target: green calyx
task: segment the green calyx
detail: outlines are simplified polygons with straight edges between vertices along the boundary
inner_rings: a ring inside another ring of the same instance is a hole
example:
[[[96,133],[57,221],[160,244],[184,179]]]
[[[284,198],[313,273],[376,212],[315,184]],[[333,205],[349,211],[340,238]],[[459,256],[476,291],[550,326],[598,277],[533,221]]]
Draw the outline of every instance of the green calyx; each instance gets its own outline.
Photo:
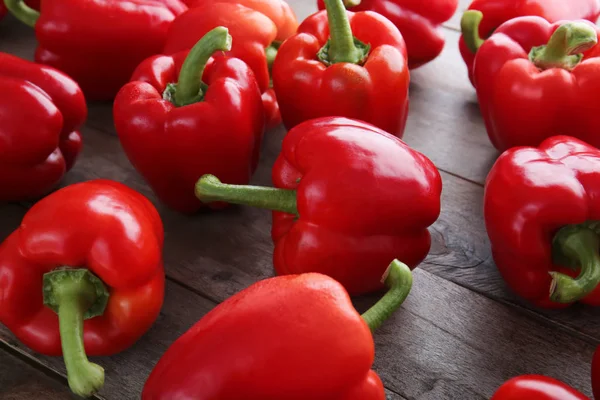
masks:
[[[561,68],[569,71],[573,69],[582,61],[583,57],[582,53],[592,48],[598,43],[598,39],[596,31],[592,26],[582,22],[570,22],[562,25],[556,30],[549,40],[548,44],[532,48],[529,55],[529,60],[542,70],[554,68]]]
[[[595,290],[600,282],[600,223],[594,222],[580,225],[572,225],[562,228],[555,236],[553,242],[553,259],[556,264],[579,270],[579,274],[576,278],[557,272],[550,272],[552,279],[550,291],[550,298],[553,302],[562,303],[571,303],[581,300]]]
[[[196,44],[190,51],[182,66],[177,84],[168,84],[163,94],[163,98],[171,102],[178,107],[181,107],[203,101],[205,95],[208,87],[202,80],[203,73],[207,63],[214,53],[218,51],[227,51],[231,50],[232,42],[232,38],[229,34],[228,29],[224,27],[217,27],[210,31],[201,39]]]
[[[272,44],[265,49],[265,51],[267,62],[269,73],[271,73],[273,64],[277,55],[279,49],[282,43],[280,42],[273,42]]]
[[[361,315],[373,333],[378,328],[401,306],[409,294],[412,287],[412,273],[409,267],[395,259],[389,266],[383,276],[382,281],[389,290],[375,305]]]
[[[73,269],[63,268],[44,274],[43,281],[43,303],[58,314],[62,349],[68,377],[68,382],[73,393],[83,397],[90,397],[102,388],[104,381],[104,371],[102,367],[89,361],[85,352],[83,337],[83,321],[103,314],[109,299],[109,293],[102,281],[86,269]]]
[[[472,54],[475,54],[483,44],[484,42],[479,33],[480,24],[483,18],[483,13],[476,10],[469,10],[463,13],[461,20],[461,28],[463,39],[467,47]]]
[[[31,8],[26,4],[24,0],[3,0],[6,7],[16,18],[25,24],[31,27],[35,27],[36,23],[40,16],[39,12]]]
[[[369,55],[370,45],[364,43],[353,36],[348,17],[345,7],[345,3],[341,0],[324,0],[328,16],[330,33],[330,38],[323,48],[318,52],[317,57],[326,65],[330,65],[345,62],[343,63],[363,64]],[[354,1],[346,1],[346,7],[349,3],[356,5]]]

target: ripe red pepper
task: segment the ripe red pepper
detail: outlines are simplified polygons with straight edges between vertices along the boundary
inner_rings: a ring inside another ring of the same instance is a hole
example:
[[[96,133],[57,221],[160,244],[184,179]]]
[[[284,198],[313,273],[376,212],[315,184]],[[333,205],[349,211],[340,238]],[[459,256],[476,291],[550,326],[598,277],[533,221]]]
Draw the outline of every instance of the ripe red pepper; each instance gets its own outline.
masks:
[[[82,147],[82,138],[78,130],[87,118],[87,108],[84,96],[79,87],[74,81],[62,73],[50,67],[33,63],[5,53],[0,53],[0,91],[5,94],[0,99],[0,185],[0,201],[17,201],[41,197],[51,190],[73,165]]]
[[[538,17],[521,17],[503,24],[481,47],[477,53],[474,74],[477,94],[489,137],[495,147],[501,151],[516,146],[538,146],[545,138],[564,132],[599,147],[600,141],[596,128],[600,123],[600,114],[594,111],[600,107],[594,88],[600,83],[600,46],[596,46],[599,29],[589,21],[562,22],[553,25]]]
[[[410,292],[412,281],[411,269],[394,259],[382,279],[390,289],[384,297],[361,317],[354,308],[348,294],[340,284],[327,276],[313,273],[273,278],[258,282],[219,305],[197,323],[168,349],[150,375],[142,394],[142,400],[180,399],[207,400],[211,399],[228,400],[240,399],[251,400],[386,400],[383,384],[371,367],[374,359],[374,346],[372,334],[403,302]]]
[[[275,95],[270,82],[270,69],[281,43],[296,32],[298,24],[295,14],[289,5],[283,0],[197,0],[188,2],[190,10],[177,19],[173,24],[170,30],[164,52],[168,54],[190,49],[201,38],[212,29],[222,25],[228,28],[233,39],[233,46],[226,55],[240,59],[247,63],[254,72],[263,96],[267,127],[271,128],[281,123],[281,116]]]
[[[287,40],[280,48],[273,66],[273,82],[285,126],[290,129],[303,122],[315,118],[331,116],[341,116],[365,121],[399,137],[403,136],[408,110],[409,71],[406,60],[406,48],[400,32],[391,22],[381,15],[370,12],[351,13],[345,10],[342,0],[326,0],[328,10],[317,13],[305,20],[298,29],[298,34]]]
[[[549,377],[537,375],[525,375],[513,378],[502,385],[490,400],[590,400],[589,398],[566,384],[555,379]]]
[[[452,17],[458,8],[458,0],[432,0],[426,1],[404,0],[344,0],[345,6],[353,12],[366,11],[372,11],[382,15],[391,21],[399,29],[406,44],[408,55],[408,64],[411,69],[416,68],[433,60],[443,51],[445,40],[441,25]],[[318,0],[318,6],[321,10],[325,9],[324,0]]]
[[[22,0],[5,0],[7,6],[15,16],[28,25],[35,27],[36,35],[39,44],[35,56],[36,61],[56,68],[66,73],[78,82],[89,100],[112,100],[120,88],[127,82],[138,64],[146,58],[161,52],[165,42],[168,28],[176,16],[188,9],[180,0],[129,0],[125,3],[119,0],[44,0],[41,13],[26,6]]]
[[[101,388],[104,382],[104,369],[88,361],[87,355],[111,355],[127,349],[148,330],[158,316],[163,301],[164,275],[161,257],[163,238],[162,224],[159,215],[150,202],[140,194],[117,182],[97,180],[69,186],[50,195],[33,206],[25,216],[19,228],[10,235],[0,247],[0,320],[27,346],[40,353],[55,356],[63,354],[67,370],[69,384],[73,392],[81,396],[89,396]]]
[[[506,21],[523,16],[539,16],[552,23],[564,20],[586,19],[595,22],[600,15],[600,0],[478,0],[474,0],[469,7],[470,12],[465,13],[461,24],[463,33],[459,41],[460,52],[467,66],[471,82],[473,82],[473,66],[476,54],[483,41],[493,34],[496,29]],[[473,29],[474,24],[479,24],[478,29]]]
[[[215,176],[205,176],[196,184],[196,195],[205,202],[218,201],[249,205],[273,210],[272,237],[275,243],[274,262],[276,272],[281,275],[309,272],[323,273],[339,281],[353,296],[381,289],[380,278],[390,259],[398,258],[413,268],[425,258],[430,248],[430,237],[427,227],[436,221],[440,212],[441,178],[432,162],[397,138],[367,124],[343,118],[323,118],[306,122],[290,131],[284,139],[282,151],[275,163],[272,175],[276,188],[224,185]]]
[[[190,51],[184,51],[171,56],[155,56],[143,62],[135,72],[131,82],[120,91],[114,103],[114,120],[121,144],[132,163],[146,179],[162,202],[179,212],[195,212],[204,205],[194,196],[194,185],[203,174],[210,173],[220,174],[226,182],[243,184],[248,182],[257,165],[264,126],[264,118],[260,93],[255,79],[249,67],[241,60],[220,55],[210,58],[213,53],[231,48],[231,38],[226,28],[218,27],[211,31]]]
[[[600,166],[600,150],[572,137],[556,136],[545,141],[537,148],[522,147],[509,150],[500,156],[487,178],[485,190],[485,219],[495,261],[502,275],[510,287],[519,295],[541,307],[560,307],[578,301],[600,307],[600,256],[597,251],[600,244],[600,206],[593,195],[600,189],[600,180],[595,172]]]

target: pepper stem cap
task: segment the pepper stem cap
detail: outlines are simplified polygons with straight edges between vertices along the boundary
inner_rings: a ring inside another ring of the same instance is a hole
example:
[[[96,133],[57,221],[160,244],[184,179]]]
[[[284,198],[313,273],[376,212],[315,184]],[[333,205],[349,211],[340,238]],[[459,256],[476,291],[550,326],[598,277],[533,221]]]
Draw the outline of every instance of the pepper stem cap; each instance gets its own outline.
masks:
[[[16,18],[25,24],[31,27],[35,27],[37,22],[40,17],[40,13],[36,10],[30,7],[26,4],[24,0],[3,0],[6,7]]]
[[[461,29],[464,41],[472,55],[476,53],[485,41],[481,37],[479,31],[480,25],[484,15],[481,11],[475,10],[466,10],[461,19]]]

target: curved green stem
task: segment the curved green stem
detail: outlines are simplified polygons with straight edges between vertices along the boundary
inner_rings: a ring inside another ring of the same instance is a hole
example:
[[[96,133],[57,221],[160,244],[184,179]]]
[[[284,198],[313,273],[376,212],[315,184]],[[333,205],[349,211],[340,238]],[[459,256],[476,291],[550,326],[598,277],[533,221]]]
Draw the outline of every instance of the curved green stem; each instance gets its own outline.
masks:
[[[231,185],[222,183],[218,178],[212,175],[203,175],[196,184],[195,191],[197,198],[204,202],[213,202],[217,201],[250,206],[293,214],[298,214],[296,200],[296,191],[292,190],[243,185]]]
[[[44,303],[58,314],[59,322],[59,327],[63,356],[67,371],[69,385],[74,394],[84,397],[89,397],[101,389],[104,383],[104,371],[102,367],[89,361],[85,352],[83,336],[84,319],[92,318],[103,313],[109,298],[109,294],[104,285],[98,278],[85,269],[63,269],[44,274]]]
[[[281,42],[273,42],[272,44],[265,49],[268,68],[269,69],[269,73],[271,73],[273,64],[277,55],[280,45],[281,47]]]
[[[553,248],[556,258],[560,259],[556,262],[576,264],[580,267],[580,275],[575,279],[567,275],[556,272],[550,272],[552,279],[550,291],[550,300],[559,303],[571,303],[580,300],[590,294],[600,283],[600,237],[596,232],[584,225],[566,226],[560,230],[554,239]]]
[[[367,58],[370,48],[370,46],[363,43],[353,36],[347,13],[342,0],[324,0],[328,16],[330,35],[330,39],[322,49],[318,52],[318,58],[327,65],[344,62],[347,63],[360,64]]]
[[[479,33],[479,29],[481,22],[483,18],[483,13],[477,10],[469,10],[463,13],[461,20],[461,29],[464,41],[471,53],[475,54],[484,43],[484,39],[482,39]]]
[[[542,69],[559,68],[571,70],[577,66],[583,59],[583,53],[596,45],[598,41],[597,33],[593,27],[583,22],[570,22],[562,25],[557,29],[551,37],[547,45],[535,47],[530,51],[529,58],[538,68]]]
[[[412,286],[412,273],[409,267],[395,259],[389,266],[382,279],[385,284],[389,289],[387,293],[372,307],[361,315],[368,325],[372,333],[383,324],[403,303],[409,294]]]
[[[163,94],[163,98],[172,102],[178,107],[189,105],[202,101],[208,87],[202,80],[204,70],[208,61],[213,54],[218,51],[227,51],[231,50],[232,38],[229,34],[227,28],[221,26],[213,29],[202,38],[196,44],[190,51],[182,66],[177,84],[169,84]]]
[[[25,0],[4,0],[7,9],[18,19],[25,24],[31,27],[35,27],[36,23],[40,16],[40,14],[38,11],[31,8],[25,4]]]

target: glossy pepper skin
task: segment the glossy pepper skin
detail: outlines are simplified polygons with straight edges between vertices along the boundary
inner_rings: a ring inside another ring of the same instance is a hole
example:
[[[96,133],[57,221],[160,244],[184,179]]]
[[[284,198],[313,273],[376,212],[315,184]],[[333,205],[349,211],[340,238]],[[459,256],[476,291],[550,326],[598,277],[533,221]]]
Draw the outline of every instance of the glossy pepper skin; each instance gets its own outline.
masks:
[[[0,322],[4,324],[27,346],[39,353],[55,356],[64,355],[70,385],[73,391],[82,396],[89,396],[102,386],[104,375],[102,368],[88,361],[86,355],[110,355],[123,351],[139,339],[150,327],[158,316],[163,301],[164,275],[161,256],[163,240],[163,231],[160,217],[149,201],[138,193],[119,183],[105,180],[95,180],[66,187],[48,196],[33,206],[25,216],[20,226],[0,245],[0,290]]]
[[[562,20],[585,19],[595,23],[600,14],[600,0],[474,0],[467,9],[481,12],[479,29],[475,33],[475,40],[472,39],[474,32],[466,32],[463,28],[463,34],[459,40],[459,46],[461,54],[468,68],[469,77],[473,83],[473,66],[476,53],[483,40],[487,39],[503,23],[515,18],[526,16],[537,16],[543,18],[552,24]],[[462,23],[470,23],[464,19]]]
[[[171,56],[154,56],[142,63],[133,75],[132,81],[122,89],[115,100],[114,109],[115,126],[124,150],[134,166],[143,176],[163,203],[175,210],[186,213],[192,213],[204,206],[194,195],[195,182],[205,173],[222,174],[223,179],[231,183],[248,183],[257,165],[264,126],[264,118],[260,93],[254,76],[248,66],[241,60],[216,54],[215,58],[209,57],[214,53],[231,46],[231,38],[224,27],[219,27],[208,33],[191,51],[184,51]],[[177,91],[171,90],[177,81]]]
[[[403,136],[408,110],[409,69],[407,65],[406,46],[398,29],[386,18],[373,12],[346,12],[341,0],[327,0],[328,10],[319,12],[306,19],[298,29],[298,34],[287,40],[280,48],[273,67],[273,81],[284,124],[289,130],[302,122],[315,118],[331,116],[341,116],[365,121],[399,137]],[[330,25],[336,28],[330,40]]]
[[[566,384],[555,379],[549,377],[537,375],[525,375],[513,378],[502,385],[490,400],[590,400],[589,398]]]
[[[87,108],[84,96],[78,85],[71,79],[59,71],[47,66],[33,63],[5,53],[0,53],[0,89],[5,95],[0,98],[0,179],[0,201],[18,201],[37,198],[46,194],[56,185],[73,165],[82,148],[82,137],[78,130],[87,118]]]
[[[44,0],[41,12],[37,12],[25,6],[22,0],[6,0],[7,7],[19,18],[30,26],[34,26],[38,43],[35,55],[35,61],[57,68],[72,77],[81,87],[89,100],[112,100],[121,87],[128,82],[132,73],[140,62],[153,55],[160,54],[166,41],[167,31],[174,18],[188,9],[180,0],[107,0],[103,1],[87,0]]]
[[[187,2],[191,9],[175,20],[170,29],[164,52],[168,54],[190,49],[201,38],[212,29],[222,25],[227,27],[233,39],[232,49],[225,54],[231,57],[239,58],[248,64],[256,76],[262,94],[267,124],[268,129],[274,127],[281,123],[279,108],[274,91],[270,83],[270,69],[280,44],[296,32],[298,25],[297,19],[289,4],[282,0],[196,0]]]
[[[594,198],[595,194],[600,188],[600,150],[572,137],[556,136],[546,140],[538,148],[522,147],[514,148],[502,154],[493,167],[486,181],[484,200],[485,221],[496,264],[507,283],[518,295],[538,306],[551,308],[564,306],[576,301],[595,306],[600,306],[600,291],[597,287],[600,277],[600,256],[598,255],[600,208]]]
[[[314,273],[271,278],[255,284],[222,303],[204,317],[170,347],[155,367],[145,385],[142,395],[142,400],[231,400],[243,398],[249,400],[386,400],[383,384],[371,367],[374,359],[374,343],[370,329],[374,330],[400,306],[409,293],[412,283],[412,278],[409,268],[395,260],[389,267],[385,281],[390,290],[380,301],[362,316],[356,312],[348,294],[338,282],[326,276]]]
[[[426,1],[404,0],[345,0],[346,7],[353,12],[372,11],[382,15],[388,19],[399,29],[406,43],[408,54],[408,64],[411,69],[416,68],[433,60],[443,51],[445,40],[441,25],[452,17],[458,8],[458,0],[440,0]],[[323,0],[318,0],[318,7],[322,10],[326,8]]]
[[[488,134],[493,145],[500,151],[516,146],[537,146],[545,139],[558,133],[565,133],[583,140],[597,147],[600,143],[596,128],[600,122],[600,114],[594,111],[600,106],[600,102],[595,95],[596,88],[600,86],[600,48],[597,44],[599,28],[587,21],[576,21],[551,24],[538,17],[521,17],[505,23],[482,45],[477,54],[474,73],[478,98]]]
[[[441,178],[431,160],[410,148],[399,139],[365,123],[343,118],[324,118],[306,122],[290,131],[284,139],[282,151],[274,164],[272,175],[275,188],[223,185],[213,176],[204,176],[196,186],[196,195],[205,202],[218,201],[250,205],[274,210],[273,216],[272,237],[275,243],[274,262],[276,272],[280,275],[318,272],[332,277],[341,283],[353,296],[382,289],[380,278],[391,259],[398,258],[413,268],[424,259],[430,249],[430,236],[427,229],[438,217],[440,212]]]

